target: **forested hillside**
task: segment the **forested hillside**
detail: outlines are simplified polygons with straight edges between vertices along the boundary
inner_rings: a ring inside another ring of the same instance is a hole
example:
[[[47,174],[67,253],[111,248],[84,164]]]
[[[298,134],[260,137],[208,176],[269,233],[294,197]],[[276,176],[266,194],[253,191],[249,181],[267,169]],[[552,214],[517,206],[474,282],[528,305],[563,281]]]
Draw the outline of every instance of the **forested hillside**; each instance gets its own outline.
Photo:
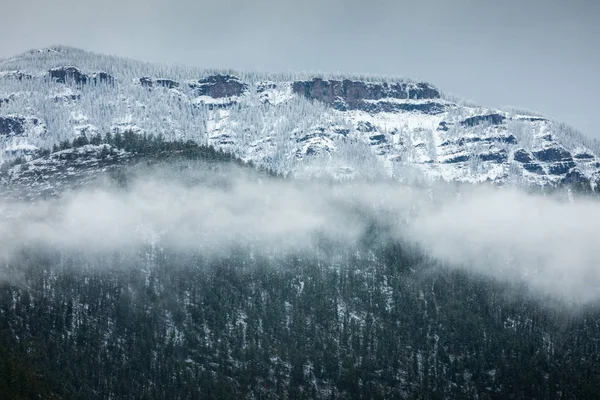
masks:
[[[525,283],[499,280],[447,266],[416,245],[399,241],[393,230],[396,222],[382,223],[368,207],[354,214],[361,231],[350,241],[325,232],[315,232],[308,248],[299,243],[295,249],[249,237],[215,252],[179,248],[162,239],[148,236],[141,246],[123,246],[108,252],[92,240],[88,246],[66,249],[23,243],[16,254],[9,255],[1,269],[0,300],[1,361],[6,367],[0,384],[17,398],[34,398],[33,393],[51,393],[58,398],[172,398],[329,398],[595,398],[600,380],[600,310],[596,303],[576,304],[532,291]],[[127,190],[141,167],[168,172],[168,179],[184,179],[187,186],[212,185],[184,172],[204,168],[221,177],[216,182],[225,188],[229,185],[225,167],[236,161],[207,149],[187,150],[179,144],[160,145],[162,157],[138,158],[113,170],[100,184]],[[288,184],[286,179],[249,170],[245,179]],[[72,150],[72,142],[54,150],[58,152]],[[90,203],[89,213],[103,212]],[[119,144],[133,153],[135,146]]]

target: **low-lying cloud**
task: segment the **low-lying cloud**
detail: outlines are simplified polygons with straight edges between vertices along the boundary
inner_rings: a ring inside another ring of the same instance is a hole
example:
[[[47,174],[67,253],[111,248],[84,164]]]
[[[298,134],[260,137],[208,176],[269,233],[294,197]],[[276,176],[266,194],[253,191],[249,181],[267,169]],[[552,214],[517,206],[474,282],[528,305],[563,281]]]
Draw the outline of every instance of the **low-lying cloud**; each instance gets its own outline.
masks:
[[[600,297],[600,202],[591,200],[560,201],[553,197],[534,196],[510,189],[480,189],[472,190],[428,213],[423,213],[411,223],[411,231],[425,249],[438,259],[450,265],[507,280],[522,280],[535,289],[577,301],[589,301]]]
[[[328,237],[346,246],[356,246],[372,222],[388,226],[397,240],[416,244],[446,266],[475,272],[504,280],[523,282],[536,291],[578,303],[600,299],[600,254],[597,243],[600,232],[600,202],[592,200],[561,201],[555,198],[527,194],[513,189],[469,188],[458,192],[454,189],[418,189],[390,183],[359,183],[332,184],[285,181],[241,174],[235,169],[217,174],[200,169],[189,169],[182,172],[184,179],[150,171],[133,176],[126,188],[102,185],[73,192],[58,199],[33,202],[0,202],[0,255],[9,258],[22,249],[43,246],[67,252],[84,250],[96,253],[133,250],[150,245],[177,251],[192,251],[219,256],[239,244],[249,246],[256,252],[312,252],[318,237]]]

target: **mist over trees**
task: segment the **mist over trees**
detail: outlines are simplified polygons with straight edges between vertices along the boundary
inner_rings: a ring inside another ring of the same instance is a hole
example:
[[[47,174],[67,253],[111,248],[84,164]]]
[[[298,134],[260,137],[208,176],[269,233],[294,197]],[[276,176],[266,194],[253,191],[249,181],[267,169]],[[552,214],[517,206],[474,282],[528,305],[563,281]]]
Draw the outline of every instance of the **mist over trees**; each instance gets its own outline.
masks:
[[[600,378],[598,300],[579,303],[530,287],[530,281],[490,276],[482,269],[457,268],[444,262],[416,243],[398,239],[396,219],[381,218],[380,211],[393,211],[368,200],[351,209],[357,233],[350,236],[339,235],[326,224],[309,236],[311,240],[295,250],[276,241],[245,240],[229,243],[222,252],[204,252],[200,242],[176,248],[159,236],[148,235],[141,245],[126,239],[128,230],[123,231],[122,246],[105,249],[93,240],[71,249],[47,242],[21,241],[17,252],[4,257],[0,287],[0,341],[1,389],[15,398],[30,398],[33,393],[45,393],[62,398],[463,398],[594,398]],[[148,165],[165,180],[182,180],[191,205],[195,203],[194,188],[206,186],[246,200],[227,171],[232,163],[245,170],[244,163],[224,154],[189,144],[162,144],[158,138],[143,142],[136,135],[110,139],[131,150],[155,146],[164,150]],[[293,181],[248,169],[233,176],[259,183],[264,196],[270,193],[269,179],[283,198],[298,196]],[[112,174],[102,185],[119,188],[116,194],[138,187],[134,182],[149,171],[136,165]],[[113,217],[89,196],[85,213],[100,213],[109,223]],[[381,185],[377,198],[396,197],[396,203],[409,195],[396,190],[386,194]],[[270,212],[277,216],[285,202],[274,202]],[[244,225],[234,226],[223,237],[234,237]],[[81,229],[88,229],[89,218],[76,219]],[[187,158],[204,162],[185,168]],[[89,146],[85,143],[65,143],[55,150],[75,145]],[[335,189],[345,198],[345,184]],[[205,168],[208,174],[186,173]],[[203,188],[204,196],[216,196]],[[301,209],[309,219],[310,209]]]
[[[528,296],[525,288],[442,268],[415,249],[408,249],[389,240],[375,227],[363,237],[364,244],[359,250],[322,244],[318,252],[331,253],[332,261],[326,263],[303,254],[272,258],[241,248],[224,257],[207,258],[199,254],[182,254],[151,248],[137,255],[117,254],[91,262],[88,256],[30,249],[12,263],[22,274],[18,283],[1,285],[2,345],[13,356],[35,366],[53,392],[68,398],[255,398],[448,398],[482,396],[501,398],[511,394],[518,398],[594,398],[598,376],[598,312],[595,306],[572,315],[572,309],[545,306],[538,298]]]

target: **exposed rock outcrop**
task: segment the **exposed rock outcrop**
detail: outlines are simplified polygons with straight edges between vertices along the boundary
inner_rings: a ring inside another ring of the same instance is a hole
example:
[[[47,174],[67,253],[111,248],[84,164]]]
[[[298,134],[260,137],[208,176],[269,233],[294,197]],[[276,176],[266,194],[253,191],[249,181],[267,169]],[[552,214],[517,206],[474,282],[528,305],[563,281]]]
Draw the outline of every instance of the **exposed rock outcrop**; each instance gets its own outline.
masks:
[[[110,74],[109,73],[100,71],[95,73],[94,74],[92,78],[93,83],[95,84],[99,84],[103,83],[113,85],[115,81],[114,77]]]
[[[504,150],[500,150],[496,152],[491,152],[487,153],[479,154],[479,159],[482,161],[492,161],[498,163],[502,163],[506,162],[508,157],[506,151]]]
[[[158,78],[154,80],[150,77],[143,77],[139,79],[140,84],[145,87],[151,87],[158,86],[167,88],[171,89],[179,87],[179,83],[173,80],[164,78]]]
[[[171,89],[179,87],[179,83],[173,80],[164,78],[159,78],[157,79],[156,80],[156,84],[159,86]]]
[[[101,71],[95,73],[91,76],[82,72],[79,68],[72,66],[63,66],[59,67],[53,68],[48,71],[50,79],[58,83],[66,84],[73,83],[78,85],[93,84],[114,84],[114,77],[109,73]]]
[[[519,149],[514,152],[514,160],[521,163],[531,163],[533,159],[529,153],[523,149]]]
[[[499,114],[489,114],[487,115],[480,115],[471,117],[465,119],[460,122],[461,125],[470,127],[486,123],[493,125],[499,125],[503,123],[506,118]]]
[[[238,77],[231,75],[223,75],[219,74],[207,77],[196,82],[189,83],[190,88],[199,96],[209,96],[215,98],[221,98],[241,95],[248,89],[248,85],[240,81]]]
[[[572,161],[572,157],[570,153],[564,148],[559,146],[551,147],[545,149],[534,151],[533,152],[534,157],[541,161],[548,162]]]
[[[460,154],[462,155],[457,155],[447,159],[443,162],[446,164],[452,164],[456,163],[465,162],[469,160],[469,156],[464,154]]]
[[[22,135],[25,131],[24,127],[25,123],[25,118],[16,116],[0,116],[0,137],[13,136]]]
[[[259,82],[256,86],[256,92],[258,93],[262,93],[266,91],[267,90],[273,90],[277,88],[277,84],[273,82]]]
[[[141,77],[140,79],[139,77],[139,82],[142,86],[147,87],[153,87],[154,83],[154,81],[149,77]]]
[[[591,154],[586,152],[581,152],[583,153],[578,153],[572,156],[575,158],[575,159],[583,161],[589,160],[593,160],[595,158],[594,155]]]
[[[579,190],[586,191],[591,190],[591,180],[588,178],[580,171],[576,168],[575,168],[564,175],[566,176],[562,179],[561,184],[570,186]]]
[[[72,82],[76,84],[88,84],[90,77],[80,71],[77,67],[71,66],[63,66],[50,69],[48,72],[51,79],[56,82],[64,84]]]
[[[356,126],[357,131],[365,133],[368,132],[373,132],[375,131],[375,127],[370,122],[366,121],[359,121],[357,124],[357,128]]]
[[[372,144],[381,144],[387,142],[386,136],[383,134],[378,134],[374,135],[371,135],[369,138]]]
[[[531,162],[529,163],[525,163],[524,162],[523,167],[526,171],[540,175],[545,175],[545,173],[541,165],[535,162]]]
[[[440,122],[437,128],[437,131],[443,131],[445,132],[449,130],[449,126],[448,122],[444,121]]]
[[[325,80],[321,78],[315,78],[309,81],[297,81],[292,84],[293,91],[298,94],[313,100],[318,100],[326,104],[333,106],[338,109],[359,109],[366,106],[365,100],[378,100],[387,98],[402,99],[436,99],[440,97],[439,91],[432,86],[426,83],[408,83],[404,82],[394,83],[384,83],[366,82],[350,80]]]

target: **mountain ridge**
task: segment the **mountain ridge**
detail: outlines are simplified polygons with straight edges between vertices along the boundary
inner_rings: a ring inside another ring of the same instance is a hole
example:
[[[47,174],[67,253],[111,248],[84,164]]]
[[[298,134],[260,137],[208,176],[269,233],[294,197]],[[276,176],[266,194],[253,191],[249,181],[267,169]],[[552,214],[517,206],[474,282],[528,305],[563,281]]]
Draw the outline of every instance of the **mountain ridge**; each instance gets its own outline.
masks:
[[[435,181],[458,182],[491,182],[503,185],[555,187],[572,182],[594,191],[600,176],[600,144],[568,126],[531,112],[480,107],[446,94],[429,83],[402,78],[361,75],[294,73],[282,74],[215,70],[147,63],[117,57],[96,54],[65,46],[55,46],[45,49],[33,50],[0,62],[0,156],[3,163],[22,156],[28,161],[37,157],[39,150],[82,135],[131,132],[161,135],[167,140],[189,140],[234,154],[244,160],[281,173],[301,177],[328,175],[340,180],[379,174],[407,183]]]

